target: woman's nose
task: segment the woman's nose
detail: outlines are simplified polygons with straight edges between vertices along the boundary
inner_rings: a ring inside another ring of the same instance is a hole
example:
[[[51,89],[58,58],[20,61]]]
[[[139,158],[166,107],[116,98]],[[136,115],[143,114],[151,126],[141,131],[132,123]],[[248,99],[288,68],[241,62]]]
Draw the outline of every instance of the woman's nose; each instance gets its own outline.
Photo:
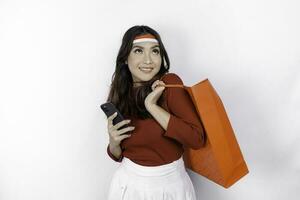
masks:
[[[147,54],[145,54],[144,59],[144,63],[149,64],[153,63],[152,62],[151,56]]]

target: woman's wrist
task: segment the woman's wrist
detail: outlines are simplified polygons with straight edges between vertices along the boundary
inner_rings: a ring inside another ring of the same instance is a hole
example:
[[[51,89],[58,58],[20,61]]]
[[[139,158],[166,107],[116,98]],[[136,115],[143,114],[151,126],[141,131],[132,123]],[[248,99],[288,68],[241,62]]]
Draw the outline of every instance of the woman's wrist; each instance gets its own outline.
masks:
[[[145,106],[145,108],[149,111],[152,107],[156,105],[154,102],[154,104],[152,103],[146,103]]]
[[[110,143],[109,146],[109,148],[110,152],[115,156],[113,157],[119,158],[121,156],[122,152],[120,145],[115,145]]]

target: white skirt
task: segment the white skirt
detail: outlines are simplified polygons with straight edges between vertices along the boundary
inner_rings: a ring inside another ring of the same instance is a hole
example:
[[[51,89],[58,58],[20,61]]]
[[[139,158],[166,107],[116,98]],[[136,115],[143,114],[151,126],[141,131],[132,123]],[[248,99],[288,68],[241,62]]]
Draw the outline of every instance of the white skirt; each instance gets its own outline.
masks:
[[[108,194],[108,200],[196,200],[195,190],[192,182],[185,168],[184,163],[182,156],[181,158],[168,164],[157,166],[143,166],[135,163],[128,158],[124,157],[120,165],[117,169],[115,173],[113,174]]]

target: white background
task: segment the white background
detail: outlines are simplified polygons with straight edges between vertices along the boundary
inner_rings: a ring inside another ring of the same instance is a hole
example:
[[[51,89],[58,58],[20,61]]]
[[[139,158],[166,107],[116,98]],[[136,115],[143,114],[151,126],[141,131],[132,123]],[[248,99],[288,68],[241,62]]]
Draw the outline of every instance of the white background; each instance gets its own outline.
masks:
[[[300,139],[299,135],[300,103],[300,38],[300,3],[296,0],[242,0],[162,1],[112,0],[108,1],[90,0],[12,1],[0,0],[0,189],[0,200],[101,200],[106,198],[111,176],[119,165],[106,155],[106,148],[109,141],[108,137],[106,117],[99,107],[106,99],[122,36],[129,27],[136,25],[148,25],[160,33],[170,58],[171,66],[170,71],[178,74],[186,85],[190,86],[208,77],[223,101],[250,172],[229,189],[225,189],[206,179],[190,172],[199,200],[280,200],[285,198],[296,199],[300,189]]]

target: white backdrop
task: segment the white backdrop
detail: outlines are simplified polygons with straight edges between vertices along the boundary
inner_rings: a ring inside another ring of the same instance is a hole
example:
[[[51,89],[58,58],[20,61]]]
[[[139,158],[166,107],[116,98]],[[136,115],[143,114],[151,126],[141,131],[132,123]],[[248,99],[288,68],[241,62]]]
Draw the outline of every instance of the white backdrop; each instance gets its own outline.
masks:
[[[300,43],[299,0],[240,0],[162,1],[112,0],[108,1],[90,0],[12,1],[0,0],[0,185],[0,200],[105,200],[111,177],[119,164],[110,159],[106,153],[106,148],[109,141],[107,129],[107,121],[99,106],[106,98],[122,36],[129,27],[136,25],[148,25],[159,32],[169,55],[171,64],[170,72],[178,73],[186,85],[192,85],[208,77],[218,92],[225,106],[250,172],[232,187],[225,189],[208,180],[189,171],[199,200],[280,200],[285,198],[296,199],[300,189],[300,122],[300,74],[299,63]]]

